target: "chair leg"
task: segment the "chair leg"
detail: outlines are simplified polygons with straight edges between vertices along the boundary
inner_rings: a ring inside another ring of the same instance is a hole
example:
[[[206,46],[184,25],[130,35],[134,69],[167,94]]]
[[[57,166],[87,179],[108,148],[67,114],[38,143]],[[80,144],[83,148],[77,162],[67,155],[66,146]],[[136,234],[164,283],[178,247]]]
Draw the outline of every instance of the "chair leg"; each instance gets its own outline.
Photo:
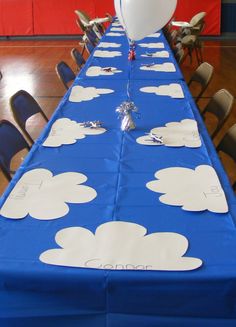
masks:
[[[198,64],[199,66],[201,62],[200,59],[197,47],[196,46],[194,47],[195,51],[196,57]]]

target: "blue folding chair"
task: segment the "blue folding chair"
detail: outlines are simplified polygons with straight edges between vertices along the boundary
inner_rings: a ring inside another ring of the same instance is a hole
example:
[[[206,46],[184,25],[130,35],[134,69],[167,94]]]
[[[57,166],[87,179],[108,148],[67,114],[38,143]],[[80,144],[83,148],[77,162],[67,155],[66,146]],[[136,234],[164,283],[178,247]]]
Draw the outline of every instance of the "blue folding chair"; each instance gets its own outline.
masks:
[[[95,47],[98,44],[99,40],[95,32],[91,29],[87,29],[85,32],[85,34],[87,38],[87,39],[89,42],[90,43]]]
[[[90,56],[93,51],[95,47],[89,42],[86,42],[85,45],[86,51],[87,51]]]
[[[63,61],[62,61],[56,65],[56,72],[58,77],[66,89],[69,89],[69,85],[68,84],[72,82],[76,77],[76,76],[70,67]]]
[[[11,173],[15,173],[10,170],[11,161],[14,156],[20,151],[24,149],[30,150],[30,148],[28,144],[21,134],[13,124],[6,120],[1,120],[0,123],[0,167],[2,171],[6,178],[7,178],[9,182],[12,178]]]
[[[46,122],[48,122],[48,119],[44,112],[43,112],[41,108],[34,98],[27,92],[23,90],[20,90],[10,98],[10,104],[13,115],[15,120],[22,131],[25,137],[29,139],[33,145],[34,141],[32,137],[26,129],[26,123],[29,118],[38,113],[40,113]]]
[[[85,64],[85,60],[80,52],[75,48],[74,47],[71,51],[71,56],[73,60],[74,60],[78,67],[78,69],[82,69],[80,68]]]

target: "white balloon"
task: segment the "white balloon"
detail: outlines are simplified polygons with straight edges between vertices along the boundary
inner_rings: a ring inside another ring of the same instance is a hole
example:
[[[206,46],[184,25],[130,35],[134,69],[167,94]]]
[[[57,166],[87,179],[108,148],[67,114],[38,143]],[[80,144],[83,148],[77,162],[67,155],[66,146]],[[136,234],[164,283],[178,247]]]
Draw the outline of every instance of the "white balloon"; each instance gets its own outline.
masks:
[[[115,8],[117,16],[121,24],[124,28],[128,36],[131,40],[136,41],[140,40],[149,35],[161,29],[171,18],[176,8],[177,0],[114,0]]]

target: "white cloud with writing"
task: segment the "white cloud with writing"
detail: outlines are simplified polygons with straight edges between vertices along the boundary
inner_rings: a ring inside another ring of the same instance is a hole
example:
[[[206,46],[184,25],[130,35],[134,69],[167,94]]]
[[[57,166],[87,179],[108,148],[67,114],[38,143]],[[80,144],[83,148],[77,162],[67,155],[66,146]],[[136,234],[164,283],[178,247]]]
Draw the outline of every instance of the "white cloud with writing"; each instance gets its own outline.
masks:
[[[56,219],[65,216],[69,211],[69,207],[67,203],[80,204],[89,202],[96,198],[97,194],[95,190],[92,187],[81,185],[87,181],[87,177],[83,174],[75,172],[67,172],[53,176],[53,174],[50,170],[44,169],[35,169],[25,173],[16,184],[3,205],[0,211],[0,214],[4,217],[12,219],[21,219],[29,215],[34,218],[42,220],[47,220]]]
[[[201,165],[195,168],[197,169],[192,169],[181,167],[173,167],[160,170],[155,173],[156,180],[150,182],[146,184],[147,188],[156,193],[164,193],[159,198],[160,202],[169,205],[182,207],[183,210],[190,211],[201,211],[208,210],[215,213],[228,213],[228,207],[224,192],[217,175],[213,167],[206,165]]]
[[[77,142],[77,140],[85,138],[88,135],[98,135],[102,134],[106,132],[106,129],[102,128],[96,128],[84,127],[82,123],[78,123],[75,121],[71,120],[67,118],[62,118],[55,121],[52,126],[48,136],[45,141],[44,140],[43,146],[48,147],[58,147],[62,145],[68,145],[73,144]]]
[[[98,66],[92,66],[88,68],[86,72],[86,76],[92,77],[103,76],[109,76],[114,75],[118,73],[121,73],[122,71],[117,69],[116,67],[105,67],[105,68]]]
[[[163,72],[176,72],[176,69],[174,64],[172,63],[163,63],[163,64],[145,65],[142,66],[141,65],[140,70],[150,71]]]
[[[105,58],[112,58],[122,56],[122,53],[119,51],[114,51],[100,50],[96,50],[94,53],[94,57]]]
[[[140,48],[141,47],[148,48],[158,48],[163,49],[165,47],[163,42],[159,42],[157,43],[139,43]]]
[[[157,146],[161,144],[157,142],[154,142],[151,135],[157,136],[158,137],[162,137],[163,143],[165,146],[174,147],[184,147],[182,146],[193,148],[197,148],[201,146],[201,141],[198,129],[197,121],[190,119],[186,119],[179,122],[171,122],[166,124],[165,127],[160,127],[154,128],[150,131],[150,135],[147,135],[137,138],[137,143],[144,145]]]
[[[97,47],[102,48],[117,48],[121,47],[121,44],[117,43],[107,42],[100,42]]]
[[[168,96],[174,98],[184,98],[184,94],[181,85],[176,83],[172,83],[168,85],[152,86],[144,87],[140,89],[141,92],[148,93],[152,93],[161,96]]]
[[[176,271],[185,271],[197,269],[202,265],[201,259],[184,256],[188,248],[188,242],[187,238],[180,234],[159,232],[148,234],[146,228],[140,225],[133,223],[118,221],[112,221],[99,226],[94,234],[88,229],[80,227],[72,227],[63,229],[57,233],[55,239],[57,243],[61,248],[47,250],[40,255],[40,260],[47,264],[72,267],[95,268],[100,269],[123,270],[153,270]]]
[[[69,97],[69,101],[73,102],[77,102],[90,101],[103,95],[109,94],[114,92],[114,90],[110,89],[97,88],[93,87],[73,86],[75,87],[72,87],[71,93]]]

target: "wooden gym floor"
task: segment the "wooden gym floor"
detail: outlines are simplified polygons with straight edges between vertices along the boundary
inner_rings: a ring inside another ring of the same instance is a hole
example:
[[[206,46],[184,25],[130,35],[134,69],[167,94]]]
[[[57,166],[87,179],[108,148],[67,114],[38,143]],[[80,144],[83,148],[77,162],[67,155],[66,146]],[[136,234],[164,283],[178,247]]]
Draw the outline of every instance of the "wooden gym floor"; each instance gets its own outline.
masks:
[[[9,105],[9,97],[19,90],[24,89],[34,96],[49,118],[51,116],[64,94],[65,90],[55,74],[55,65],[61,60],[66,61],[76,72],[76,66],[70,56],[70,50],[74,47],[79,48],[79,40],[74,40],[54,41],[50,40],[44,41],[0,41],[0,69],[3,74],[3,78],[0,82],[0,119],[7,119],[14,122]],[[236,98],[236,41],[205,41],[203,52],[204,60],[213,65],[215,69],[213,80],[199,103],[199,107],[203,108],[217,90],[224,88],[228,89]],[[236,178],[236,166],[234,162],[225,156],[221,155],[223,162],[230,179]],[[229,127],[236,123],[236,101],[231,115],[214,143],[217,144]],[[191,65],[188,58],[182,66],[183,73],[187,81],[197,66],[195,60]],[[42,123],[38,118],[30,119],[28,127],[37,136],[43,127]],[[1,195],[8,183],[0,172],[0,193]],[[21,159],[18,157],[13,163],[13,169],[18,166]],[[208,123],[209,128],[212,128],[214,121],[212,117],[209,117]],[[194,96],[195,90],[191,90]]]

